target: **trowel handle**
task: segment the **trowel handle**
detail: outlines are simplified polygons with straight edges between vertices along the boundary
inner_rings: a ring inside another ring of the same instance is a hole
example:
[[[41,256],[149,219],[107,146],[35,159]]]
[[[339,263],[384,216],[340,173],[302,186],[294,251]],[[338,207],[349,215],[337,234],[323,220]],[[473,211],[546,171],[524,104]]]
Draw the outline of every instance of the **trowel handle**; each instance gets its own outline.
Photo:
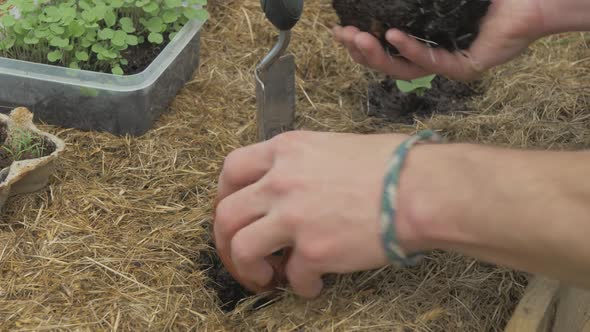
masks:
[[[297,23],[302,15],[304,0],[261,0],[261,6],[268,20],[276,27],[280,30],[283,31],[291,30]]]

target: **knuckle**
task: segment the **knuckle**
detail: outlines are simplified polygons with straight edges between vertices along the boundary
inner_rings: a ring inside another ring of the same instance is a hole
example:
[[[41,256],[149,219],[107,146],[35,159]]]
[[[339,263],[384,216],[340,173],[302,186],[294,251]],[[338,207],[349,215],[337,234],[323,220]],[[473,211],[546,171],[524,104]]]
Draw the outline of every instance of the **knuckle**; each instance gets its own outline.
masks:
[[[244,148],[238,148],[227,155],[224,162],[222,169],[222,173],[224,180],[230,183],[235,183],[241,174],[241,168],[240,166],[242,163],[244,152]]]
[[[234,237],[231,242],[231,255],[232,259],[237,266],[243,266],[255,260],[255,258],[252,252],[248,241],[246,240],[238,233]]]
[[[304,213],[299,209],[292,208],[288,208],[280,213],[279,217],[282,223],[289,229],[293,230],[297,228],[305,219]]]
[[[284,132],[272,138],[270,144],[271,151],[281,158],[287,156],[292,157],[300,155],[312,144],[320,138],[322,134],[313,131],[301,130],[293,130],[291,131]]]
[[[223,200],[216,206],[215,217],[215,223],[216,233],[221,236],[224,237],[231,235],[232,229],[231,224],[232,216],[235,216],[235,214],[232,210],[230,205],[229,205],[227,200]]]
[[[302,187],[301,181],[297,178],[291,174],[279,171],[275,171],[268,174],[265,189],[271,193],[275,195],[280,196],[286,195]]]
[[[294,174],[293,169],[297,167],[296,161],[301,159],[300,157],[305,149],[306,142],[310,133],[301,131],[289,131],[276,136],[272,139],[271,148],[276,158],[276,164],[265,176],[263,185],[265,190],[277,194],[284,194],[291,191],[296,188],[300,187],[302,181]]]
[[[296,146],[300,144],[308,133],[304,131],[296,130],[292,130],[294,131],[289,131],[281,133],[272,138],[272,147],[280,152],[286,149],[292,149]]]
[[[324,245],[320,242],[316,242],[308,241],[308,242],[301,244],[299,250],[299,254],[303,260],[307,262],[308,264],[313,265],[319,264],[323,261],[326,256],[326,250]]]

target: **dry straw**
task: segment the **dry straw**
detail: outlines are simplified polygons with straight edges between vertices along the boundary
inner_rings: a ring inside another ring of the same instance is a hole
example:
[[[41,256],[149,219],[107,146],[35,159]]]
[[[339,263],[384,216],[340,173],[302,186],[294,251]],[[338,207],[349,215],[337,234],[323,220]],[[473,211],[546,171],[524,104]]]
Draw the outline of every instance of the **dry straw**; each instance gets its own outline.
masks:
[[[500,331],[526,285],[524,276],[509,270],[479,263],[460,255],[435,253],[420,267],[402,271],[386,269],[329,279],[327,291],[316,301],[306,302],[286,292],[274,304],[252,311],[252,299],[245,300],[233,313],[224,314],[219,308],[214,292],[204,287],[206,276],[198,263],[201,253],[208,249],[211,202],[223,157],[235,148],[253,142],[255,135],[254,67],[274,42],[277,34],[261,14],[258,0],[230,1],[213,1],[211,19],[202,38],[202,67],[151,132],[140,138],[118,138],[109,135],[43,127],[67,140],[68,151],[49,187],[42,192],[10,199],[0,222],[0,330],[185,331],[249,330],[288,331]],[[483,142],[518,147],[583,149],[590,145],[590,88],[586,82],[590,74],[590,52],[585,34],[570,34],[546,39],[533,46],[521,59],[493,71],[484,81],[488,92],[472,101],[473,114],[444,115],[420,120],[418,127],[441,129],[450,140]],[[398,131],[410,132],[418,129],[367,118],[361,111],[368,81],[376,75],[352,63],[342,48],[331,40],[330,29],[336,20],[328,0],[307,2],[304,17],[295,30],[291,49],[296,55],[298,67],[298,126],[308,129],[364,133]]]

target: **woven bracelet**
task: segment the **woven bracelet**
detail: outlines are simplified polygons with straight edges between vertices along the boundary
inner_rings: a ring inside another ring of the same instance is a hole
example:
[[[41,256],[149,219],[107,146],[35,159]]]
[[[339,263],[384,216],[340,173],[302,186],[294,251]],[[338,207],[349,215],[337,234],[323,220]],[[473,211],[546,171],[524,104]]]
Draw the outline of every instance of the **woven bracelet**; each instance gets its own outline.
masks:
[[[426,141],[436,143],[441,143],[442,139],[439,135],[429,129],[418,133],[408,139],[398,146],[388,166],[388,170],[385,176],[381,209],[382,237],[384,248],[388,258],[393,265],[398,268],[412,266],[416,265],[424,256],[420,252],[412,255],[407,255],[401,247],[396,236],[396,220],[397,204],[396,200],[400,174],[408,152],[411,147],[418,143]]]

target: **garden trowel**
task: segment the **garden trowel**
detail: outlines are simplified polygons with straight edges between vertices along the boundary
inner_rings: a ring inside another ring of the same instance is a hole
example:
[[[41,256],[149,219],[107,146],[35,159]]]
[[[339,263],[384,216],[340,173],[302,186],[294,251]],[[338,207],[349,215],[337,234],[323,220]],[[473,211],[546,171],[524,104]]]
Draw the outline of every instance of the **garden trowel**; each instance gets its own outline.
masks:
[[[257,67],[255,72],[256,82],[257,116],[258,137],[260,141],[267,140],[283,132],[293,130],[295,115],[295,62],[293,54],[284,54],[289,44],[291,36],[291,30],[296,24],[301,16],[303,9],[303,0],[261,0],[261,5],[266,17],[279,31],[279,40],[272,50],[266,55]]]

